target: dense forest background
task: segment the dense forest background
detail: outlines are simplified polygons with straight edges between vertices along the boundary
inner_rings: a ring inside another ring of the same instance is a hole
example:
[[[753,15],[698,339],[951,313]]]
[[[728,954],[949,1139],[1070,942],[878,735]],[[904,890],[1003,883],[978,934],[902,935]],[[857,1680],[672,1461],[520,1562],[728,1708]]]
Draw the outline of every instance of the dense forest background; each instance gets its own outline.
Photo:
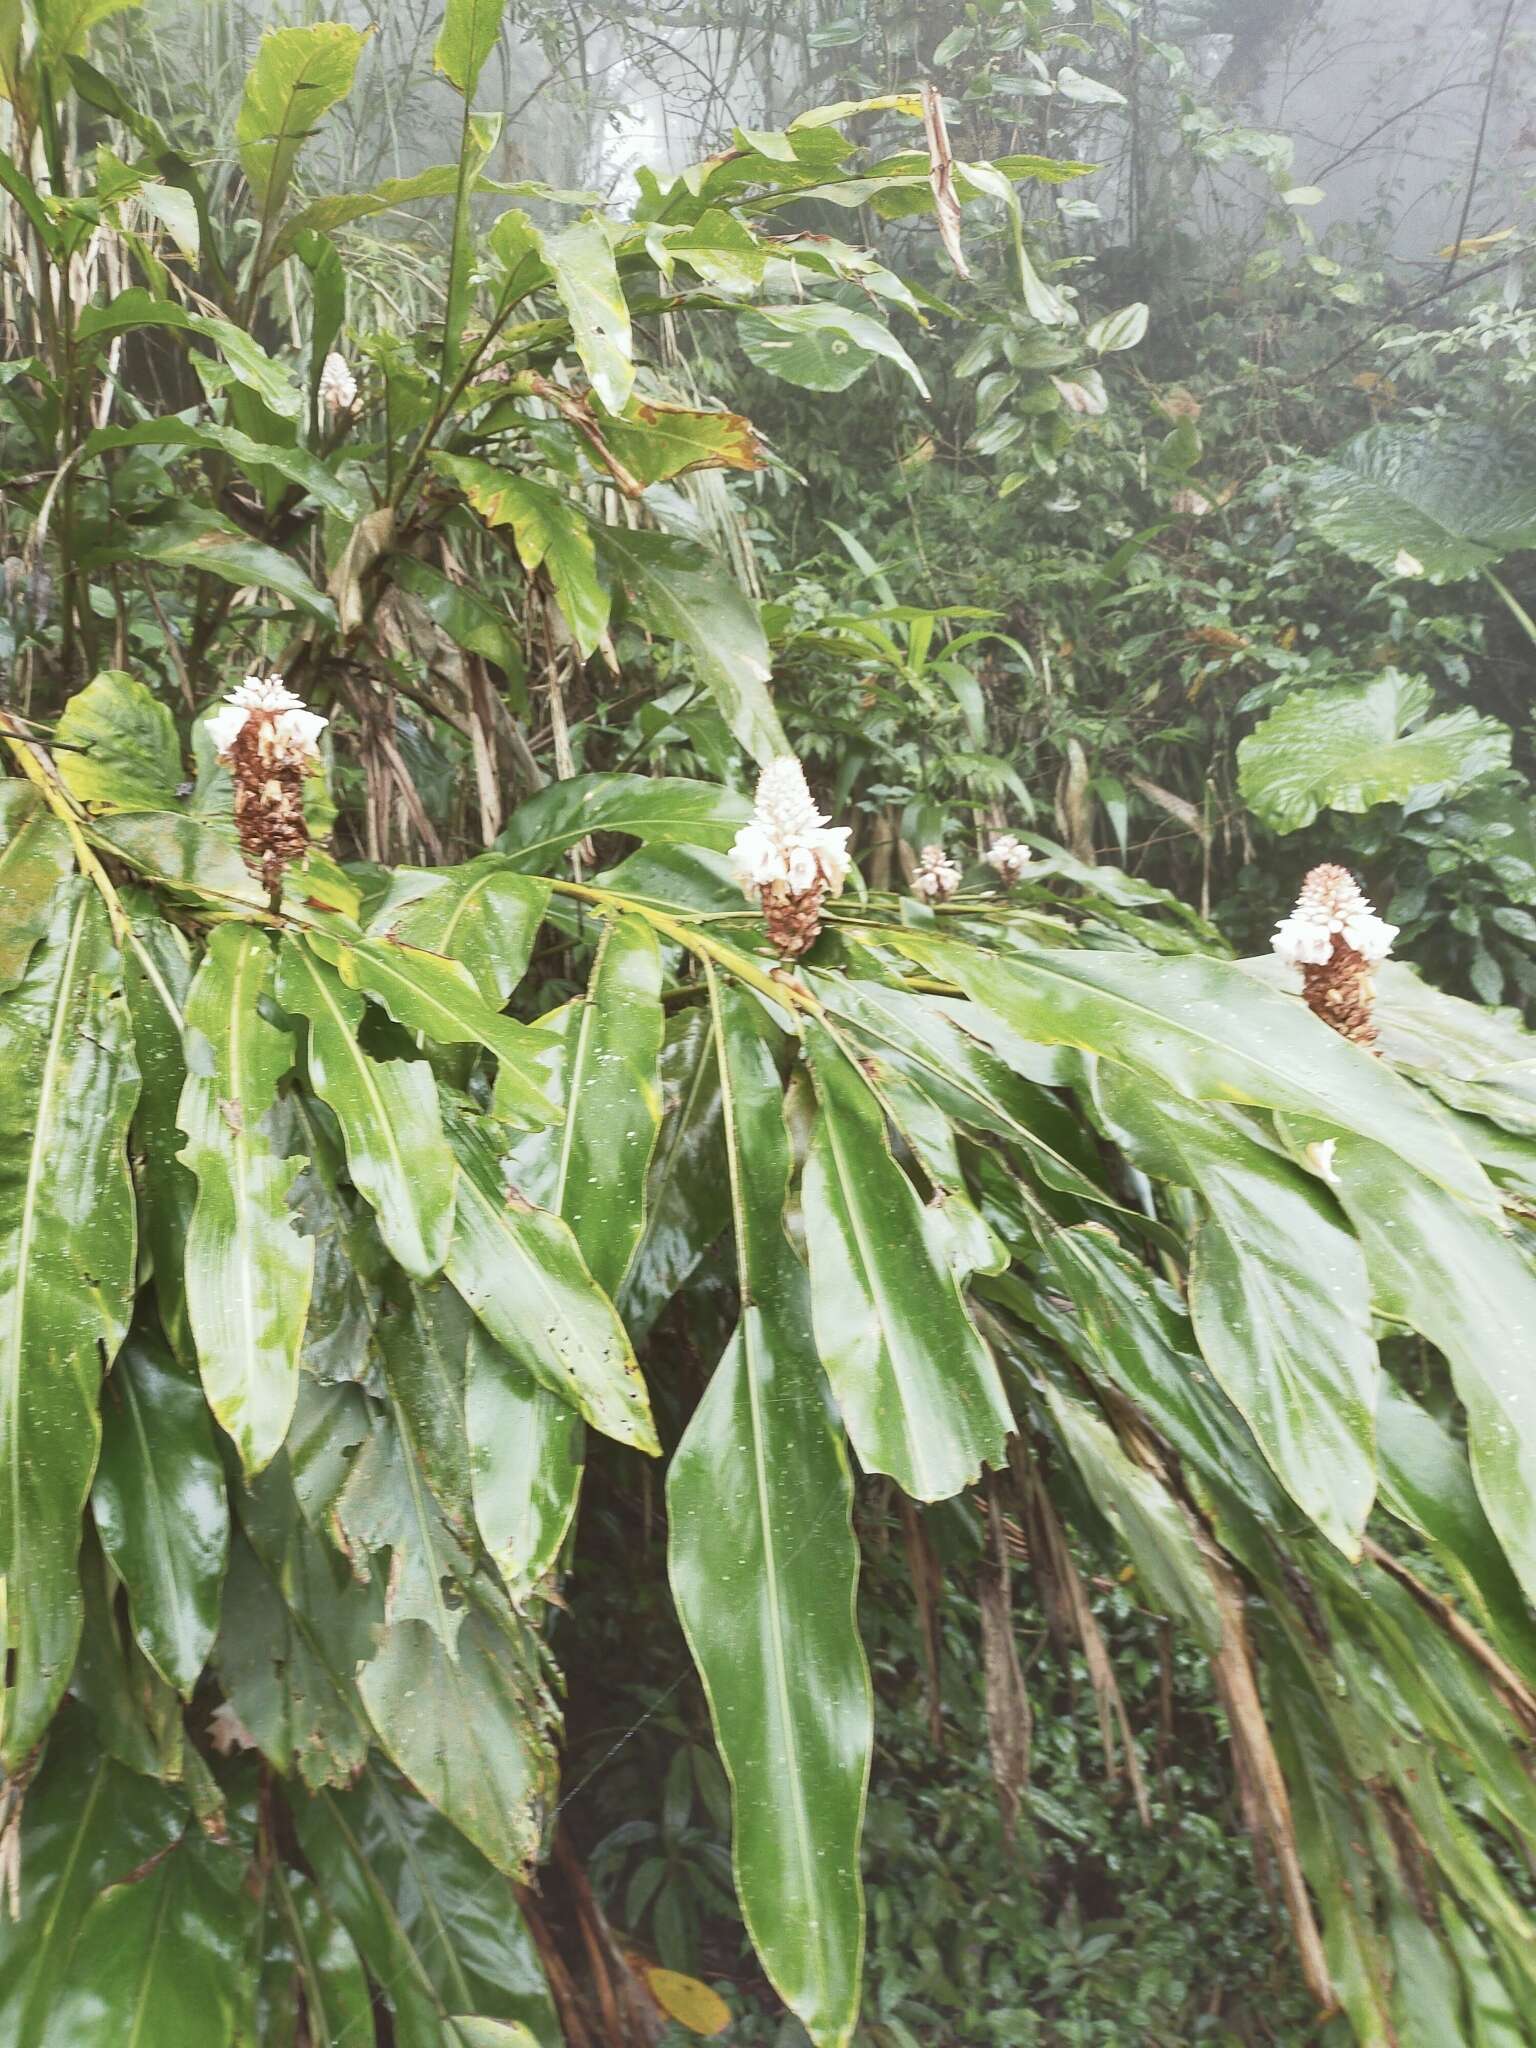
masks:
[[[793,233],[875,252],[911,289],[849,267],[826,295],[853,317],[878,301],[901,345],[893,359],[856,325],[786,339],[721,288],[692,318],[648,311],[647,398],[686,405],[722,392],[763,438],[761,465],[684,470],[646,491],[645,523],[708,549],[762,609],[779,718],[876,891],[905,888],[931,843],[974,863],[1002,828],[1051,843],[1067,872],[1127,875],[1126,931],[1159,889],[1192,906],[1215,952],[1257,954],[1316,861],[1349,865],[1401,934],[1395,952],[1454,995],[1527,1016],[1535,1000],[1536,322],[1529,267],[1536,153],[1536,18],[1516,0],[1191,0],[851,0],[517,5],[484,70],[477,105],[503,117],[483,167],[547,227],[587,192],[621,215],[709,153],[779,131],[797,111],[937,84],[957,159],[1049,158],[1081,172],[1022,184],[1023,290],[1007,208],[970,204],[954,250],[928,213],[844,193],[795,203]],[[994,1555],[968,1498],[919,1509],[879,1476],[858,1484],[862,1624],[880,1708],[863,1860],[870,1905],[864,2033],[877,2048],[1329,2042],[1294,1959],[1274,1860],[1234,1852],[1248,1810],[1207,1655],[1145,1598],[1092,1509],[1076,1624],[1027,1563],[1042,1535],[1012,1522]],[[731,1881],[729,1790],[664,1573],[665,1503],[632,1456],[593,1437],[576,1555],[547,1621],[565,1683],[563,1792],[544,1908],[568,1955],[605,1941],[716,1987],[741,2044],[803,2044],[751,1953]],[[402,617],[394,627],[400,689],[384,739],[353,700],[360,745],[332,763],[339,854],[371,867],[464,860],[495,840],[514,801],[599,769],[749,784],[731,726],[654,618],[616,623],[609,664],[521,612],[513,647],[485,632],[468,657]],[[240,184],[234,114],[262,31],[321,10],[158,0],[103,21],[90,56],[202,174],[216,219]],[[464,102],[434,69],[438,0],[324,9],[372,30],[352,90],[302,159],[295,200],[407,181],[457,155]],[[390,349],[442,321],[447,208],[403,185],[392,204],[331,225],[347,275],[343,346],[375,393],[397,369]],[[55,711],[57,604],[32,543],[37,495],[0,514],[7,572],[0,636],[11,705]],[[1001,1568],[1028,1691],[1027,1792],[999,1791],[998,1673],[986,1654]],[[186,683],[197,634],[101,597],[96,635]],[[729,1330],[729,1276],[704,1265],[693,1309],[650,1338],[695,1365]],[[490,660],[503,681],[495,714],[445,717],[411,691],[413,671],[473,700]],[[276,286],[250,313],[268,348],[300,347],[301,309]],[[909,112],[870,107],[849,124],[871,153],[911,147]],[[1403,1335],[1401,1370],[1438,1414],[1453,1412],[1441,1370]],[[0,311],[19,358],[30,315],[10,261]],[[253,662],[283,655],[280,624],[230,625]],[[629,516],[613,480],[568,473],[613,525]],[[552,1010],[582,985],[557,945],[540,999]],[[708,887],[663,852],[634,886]],[[1530,1877],[1500,1848],[1513,1894],[1529,1902]],[[1528,2038],[1488,2023],[1475,2048]],[[573,834],[578,884],[595,857]],[[489,224],[505,197],[470,202]]]

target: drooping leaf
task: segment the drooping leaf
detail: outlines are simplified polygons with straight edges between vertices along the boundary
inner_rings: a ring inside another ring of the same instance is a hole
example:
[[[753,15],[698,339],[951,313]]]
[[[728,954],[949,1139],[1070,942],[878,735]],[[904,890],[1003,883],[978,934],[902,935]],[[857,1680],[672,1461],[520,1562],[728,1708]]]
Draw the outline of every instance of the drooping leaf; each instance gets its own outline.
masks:
[[[1437,585],[1476,574],[1511,551],[1536,545],[1536,459],[1531,448],[1495,425],[1445,420],[1422,424],[1382,424],[1368,429],[1311,472],[1306,517],[1323,537],[1386,575],[1422,576]]]
[[[244,171],[268,221],[272,221],[287,191],[299,151],[328,110],[348,95],[367,33],[342,22],[324,21],[268,31],[263,35],[247,79],[236,125],[236,138]]]
[[[122,671],[106,670],[66,702],[55,731],[55,757],[62,778],[79,803],[119,810],[160,810],[174,806],[183,774],[180,746],[171,713],[140,680]]]
[[[1310,825],[1321,808],[1357,814],[1381,803],[1401,803],[1420,810],[1509,765],[1510,730],[1465,706],[1432,718],[1433,693],[1428,682],[1388,668],[1365,684],[1299,692],[1288,698],[1238,745],[1239,787],[1244,800],[1265,823],[1284,833]]]
[[[364,1051],[357,1036],[366,1008],[363,998],[311,950],[285,936],[280,952],[274,992],[285,1011],[308,1018],[307,1065],[312,1086],[335,1114],[344,1136],[350,1180],[373,1207],[384,1242],[408,1274],[425,1280],[442,1267],[451,1233],[456,1169],[442,1129],[434,1075],[425,1061],[375,1060]]]
[[[136,1641],[163,1678],[187,1698],[196,1685],[217,1631],[220,1589],[228,1551],[229,1517],[222,1466],[217,1456],[207,1406],[195,1374],[180,1366],[154,1334],[142,1328],[124,1344],[103,1391],[103,1446],[92,1495],[93,1514],[102,1545],[127,1590]]]
[[[850,1527],[851,1482],[843,1447],[825,1406],[811,1331],[806,1279],[783,1231],[791,1159],[774,1056],[743,995],[716,987],[712,1006],[731,1170],[729,1184],[742,1284],[742,1318],[673,1458],[668,1481],[670,1579],[733,1786],[733,1860],[743,1915],[767,1974],[820,2048],[848,2042],[858,2013],[863,1913],[859,1844],[873,1728],[869,1679],[853,1618],[859,1552]]]
[[[663,1026],[660,950],[652,927],[642,918],[620,916],[603,933],[585,997],[578,1009],[564,1093],[572,1106],[562,1129],[555,1207],[572,1230],[593,1279],[609,1296],[617,1296],[643,1228],[647,1173],[661,1117],[657,1069]]]
[[[76,328],[76,342],[97,352],[121,334],[148,327],[197,335],[217,345],[232,377],[255,393],[267,408],[281,419],[296,420],[303,410],[303,395],[287,367],[270,357],[245,327],[212,314],[193,312],[140,286],[119,292],[106,303],[83,307]],[[236,535],[244,531],[230,524],[219,530]]]
[[[382,1588],[359,1584],[331,1542],[308,1526],[296,1501],[284,1456],[257,1479],[250,1496],[238,1504],[242,1529],[233,1540],[214,1661],[236,1719],[278,1771],[295,1773],[310,1787],[351,1782],[367,1755],[370,1734],[356,1695],[355,1670],[373,1651],[382,1609]]]
[[[593,528],[579,507],[555,487],[512,473],[475,458],[440,454],[433,457],[436,467],[460,486],[471,505],[492,528],[510,525],[519,560],[530,577],[541,567],[548,576],[567,623],[584,657],[593,654],[607,631],[611,599],[599,576]]]
[[[0,780],[0,994],[4,994],[21,978],[33,948],[50,926],[54,894],[74,863],[66,829],[31,785],[19,779]]]
[[[1375,1493],[1374,1420],[1380,1373],[1370,1322],[1368,1282],[1361,1250],[1316,1177],[1253,1141],[1232,1118],[1154,1093],[1145,1080],[1107,1065],[1100,1070],[1099,1095],[1110,1128],[1135,1162],[1152,1175],[1197,1187],[1209,1210],[1195,1233],[1190,1272],[1190,1304],[1196,1335],[1209,1368],[1241,1414],[1287,1492],[1346,1555],[1355,1558]]]
[[[803,1194],[816,1344],[852,1443],[865,1470],[887,1472],[916,1500],[945,1499],[976,1479],[984,1463],[999,1468],[1014,1421],[993,1360],[966,1311],[941,1230],[890,1152],[881,1108],[859,1071],[821,1026],[810,1024],[806,1036],[819,1107],[805,1169]]]
[[[628,1338],[610,1302],[593,1281],[570,1229],[560,1218],[526,1203],[503,1183],[488,1136],[460,1117],[449,1123],[449,1135],[462,1167],[453,1237],[447,1264],[448,1275],[492,1336],[546,1388],[575,1407],[599,1431],[654,1455],[659,1450],[644,1384]]]
[[[623,413],[634,385],[631,322],[607,229],[601,219],[591,215],[556,233],[541,237],[541,254],[553,275],[556,290],[570,320],[577,353],[603,406],[612,414]]]
[[[1454,1133],[1412,1089],[1317,1020],[1296,1000],[1276,996],[1231,962],[1188,955],[1165,958],[1017,946],[1004,959],[955,942],[904,931],[890,934],[892,943],[958,983],[978,1007],[1027,1040],[1077,1046],[1159,1077],[1165,1086],[1192,1099],[1223,1100],[1324,1117],[1394,1148],[1405,1161],[1485,1213],[1495,1213],[1488,1181]]]
[[[514,1606],[521,1606],[555,1565],[575,1513],[583,1470],[584,1426],[576,1409],[541,1383],[482,1327],[476,1326],[467,1342],[464,1399],[476,1525]]]
[[[451,2048],[442,2023],[447,2014],[473,2012],[527,2026],[540,2048],[561,2048],[561,2035],[542,1968],[510,1886],[442,1816],[385,1767],[375,1763],[351,1790],[327,1792],[298,1805],[295,1816],[306,1857],[317,1872],[325,1897],[345,1925],[393,2009],[398,2048]]]
[[[292,1413],[313,1268],[314,1243],[294,1230],[286,1199],[297,1165],[276,1155],[268,1124],[278,1084],[294,1062],[293,1039],[261,1013],[260,1002],[271,988],[273,956],[264,934],[249,926],[227,924],[213,933],[186,1002],[186,1078],[177,1119],[189,1142],[180,1156],[199,1182],[184,1253],[187,1310],[208,1403],[236,1445],[247,1473],[262,1469],[280,1446]]]
[[[378,1640],[383,1648],[408,1624],[421,1622],[431,1629],[452,1659],[466,1611],[464,1589],[473,1575],[472,1560],[426,1482],[423,1465],[402,1407],[394,1402],[385,1414],[376,1418],[350,1462],[344,1483],[334,1506],[334,1527],[340,1530],[357,1574],[381,1576],[384,1583],[384,1625]]]
[[[617,1302],[628,1330],[638,1339],[645,1334],[724,1228],[719,1196],[726,1175],[720,1083],[711,1018],[705,1010],[693,1010],[671,1021],[659,1057],[662,1121],[647,1181],[644,1223]]]
[[[1299,1139],[1335,1136],[1336,1192],[1363,1246],[1376,1306],[1408,1323],[1444,1353],[1467,1416],[1468,1450],[1480,1499],[1528,1598],[1536,1597],[1536,1430],[1526,1397],[1531,1349],[1536,1342],[1536,1275],[1499,1226],[1465,1209],[1383,1147],[1320,1125],[1297,1124]]]
[[[768,689],[771,672],[769,651],[756,606],[704,549],[673,536],[615,526],[600,529],[601,552],[629,593],[636,614],[649,628],[677,641],[686,653],[688,666],[709,691],[737,742],[762,764],[789,750]]]
[[[57,889],[50,924],[17,985],[0,1002],[0,1179],[0,1580],[5,1584],[10,1650],[0,1723],[0,1758],[13,1770],[37,1742],[68,1680],[82,1619],[76,1568],[81,1515],[97,1459],[100,1375],[125,1335],[134,1284],[135,1219],[125,1140],[139,1087],[117,950],[96,888],[79,877]]]
[[[428,1622],[406,1619],[387,1628],[377,1652],[359,1673],[358,1688],[383,1748],[408,1779],[496,1868],[513,1877],[525,1877],[537,1854],[555,1782],[555,1763],[547,1732],[550,1710],[543,1689],[536,1646],[524,1623],[509,1611],[498,1621],[485,1610],[482,1595],[466,1614],[452,1651]]]
[[[228,454],[247,475],[271,470],[341,517],[356,520],[362,510],[356,495],[320,459],[305,448],[260,441],[232,426],[216,423],[193,423],[177,417],[142,420],[126,426],[98,428],[88,437],[87,452],[133,446],[168,446]]]
[[[452,1527],[462,1536],[472,1525],[470,1454],[465,1431],[466,1353],[480,1326],[452,1286],[442,1279],[410,1288],[407,1300],[381,1314],[376,1328],[381,1367],[408,1449]]]
[[[323,1896],[309,1880],[276,1863],[269,1880],[301,1974],[309,2030],[320,2042],[353,2044],[353,2048],[373,2048],[372,1991],[352,1938],[332,1913]]]
[[[821,392],[838,392],[850,386],[877,357],[894,362],[927,398],[928,389],[913,359],[880,320],[831,302],[813,300],[797,305],[751,308],[738,315],[737,335],[745,353],[757,367],[794,386]]]
[[[240,586],[253,586],[273,590],[311,616],[333,627],[337,619],[331,599],[318,590],[293,558],[269,544],[254,539],[218,515],[201,510],[192,515],[138,530],[130,541],[99,551],[98,560],[132,559],[208,573]]]
[[[762,467],[765,459],[751,423],[741,415],[632,399],[623,417],[604,416],[601,422],[603,439],[614,456],[644,486],[663,481],[699,468],[725,468],[750,471]]]

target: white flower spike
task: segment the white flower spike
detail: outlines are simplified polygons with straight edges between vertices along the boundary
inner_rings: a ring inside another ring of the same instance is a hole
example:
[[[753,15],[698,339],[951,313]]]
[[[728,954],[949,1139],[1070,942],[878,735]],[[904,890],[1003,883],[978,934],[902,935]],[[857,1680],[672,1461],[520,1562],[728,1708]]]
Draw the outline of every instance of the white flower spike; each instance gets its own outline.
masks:
[[[995,838],[984,856],[987,865],[993,868],[1004,887],[1011,886],[1020,879],[1032,858],[1032,850],[1011,834],[1001,834]]]
[[[264,678],[249,674],[208,720],[205,730],[220,760],[228,763],[234,744],[254,714],[271,723],[265,751],[311,766],[319,761],[318,739],[328,720],[306,708],[301,699],[286,687],[280,674]]]
[[[747,896],[760,899],[773,943],[784,958],[795,957],[811,944],[820,928],[819,913],[824,896],[840,894],[852,864],[846,847],[851,827],[831,826],[812,798],[799,760],[786,755],[771,761],[759,778],[753,817],[738,833],[730,854],[733,874]]]
[[[332,350],[324,359],[318,383],[318,396],[321,404],[333,417],[352,410],[359,394],[357,381],[344,357]]]
[[[930,844],[922,848],[920,862],[912,878],[911,887],[913,894],[929,902],[946,900],[958,890],[963,871],[959,862],[946,855],[942,845]]]
[[[1274,951],[1282,959],[1294,965],[1326,965],[1333,957],[1338,940],[1369,964],[1385,960],[1400,929],[1381,919],[1347,870],[1327,863],[1312,870],[1305,879],[1293,912],[1279,923],[1271,943]]]

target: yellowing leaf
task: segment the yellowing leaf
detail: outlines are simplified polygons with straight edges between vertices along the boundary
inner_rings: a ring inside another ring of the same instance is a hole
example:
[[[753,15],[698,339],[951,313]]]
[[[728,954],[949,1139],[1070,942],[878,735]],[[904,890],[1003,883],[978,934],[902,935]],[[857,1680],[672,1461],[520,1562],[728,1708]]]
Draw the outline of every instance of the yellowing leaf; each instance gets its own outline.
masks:
[[[696,1978],[663,1968],[652,1968],[645,1972],[646,1983],[657,2003],[666,2014],[696,2034],[708,2037],[717,2036],[730,2024],[730,2009],[716,1992]]]
[[[1480,235],[1468,237],[1437,250],[1436,255],[1439,260],[1453,261],[1465,256],[1483,253],[1510,238],[1515,231],[1512,225],[1499,230]]]

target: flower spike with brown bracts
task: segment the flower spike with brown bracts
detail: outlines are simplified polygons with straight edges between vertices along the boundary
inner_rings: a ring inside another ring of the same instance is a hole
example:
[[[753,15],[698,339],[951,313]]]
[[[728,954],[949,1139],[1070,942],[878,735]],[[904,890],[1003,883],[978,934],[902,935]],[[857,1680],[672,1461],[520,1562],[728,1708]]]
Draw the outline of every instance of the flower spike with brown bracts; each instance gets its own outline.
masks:
[[[235,817],[243,855],[252,872],[259,876],[274,909],[279,901],[285,867],[302,858],[310,842],[303,804],[304,777],[319,769],[318,739],[328,720],[309,710],[284,684],[281,676],[247,676],[208,721],[207,732],[221,762],[230,767],[235,787]]]
[[[732,870],[747,896],[761,901],[770,941],[783,959],[797,958],[809,948],[821,929],[820,912],[826,894],[839,895],[851,866],[846,844],[851,828],[830,826],[811,796],[802,767],[796,757],[785,755],[770,762],[760,775],[753,818],[738,834],[731,850]]]
[[[1380,918],[1347,869],[1325,863],[1308,872],[1293,911],[1278,925],[1271,944],[1279,958],[1302,968],[1304,998],[1313,1012],[1340,1034],[1365,1047],[1373,1047],[1376,1031],[1371,1012],[1375,993],[1369,970],[1388,956],[1399,929]]]

